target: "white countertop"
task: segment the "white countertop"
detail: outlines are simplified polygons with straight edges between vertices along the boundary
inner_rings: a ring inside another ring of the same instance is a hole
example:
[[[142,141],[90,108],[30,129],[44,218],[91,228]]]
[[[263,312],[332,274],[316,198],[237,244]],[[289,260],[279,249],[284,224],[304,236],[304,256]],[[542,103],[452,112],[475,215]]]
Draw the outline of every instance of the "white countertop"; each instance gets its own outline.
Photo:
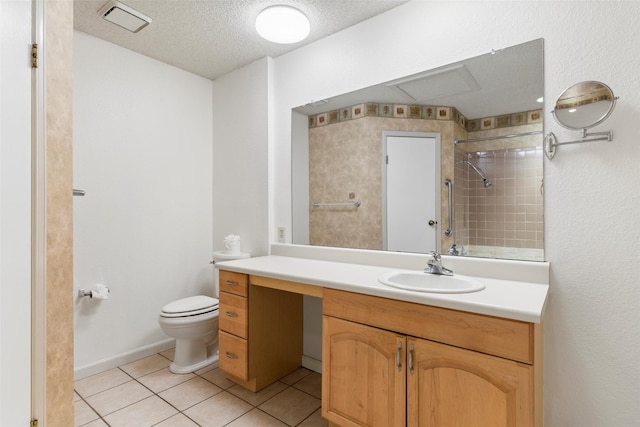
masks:
[[[536,323],[541,323],[549,289],[548,284],[534,283],[519,281],[478,277],[486,286],[484,290],[472,293],[442,294],[407,291],[386,286],[378,282],[378,276],[383,273],[393,271],[417,271],[388,267],[384,267],[274,255],[215,263],[218,269],[302,283],[306,284],[411,302]]]

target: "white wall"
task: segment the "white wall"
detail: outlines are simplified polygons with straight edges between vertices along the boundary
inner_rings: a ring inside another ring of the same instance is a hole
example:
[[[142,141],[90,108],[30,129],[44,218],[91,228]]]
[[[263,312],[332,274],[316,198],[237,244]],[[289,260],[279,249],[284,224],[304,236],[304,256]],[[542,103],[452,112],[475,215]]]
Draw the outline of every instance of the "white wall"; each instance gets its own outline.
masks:
[[[640,230],[637,213],[640,208],[640,192],[637,187],[639,157],[637,117],[640,112],[639,56],[634,52],[640,43],[637,19],[640,14],[640,3],[611,1],[595,2],[469,2],[425,1],[415,0],[365,22],[273,60],[274,93],[272,186],[273,224],[291,224],[291,199],[281,196],[290,191],[290,155],[291,107],[322,99],[540,37],[545,40],[545,130],[555,132],[560,141],[577,138],[578,134],[558,127],[549,112],[555,99],[567,86],[582,80],[600,80],[610,85],[620,99],[612,118],[594,130],[614,130],[614,142],[561,146],[554,161],[545,161],[545,259],[551,262],[551,295],[545,320],[545,426],[552,427],[579,426],[634,426],[640,424],[640,410],[637,404],[640,393],[640,343],[636,326],[640,324]],[[276,242],[275,230],[271,230],[271,240]]]
[[[213,295],[213,269],[210,263],[212,250],[212,82],[77,31],[74,35],[74,187],[86,191],[86,197],[74,197],[74,293],[80,288],[89,289],[101,282],[111,289],[110,299],[102,301],[75,298],[75,358],[76,376],[83,376],[120,361],[129,354],[163,342],[169,338],[158,327],[157,318],[162,306],[175,299],[198,294]]]
[[[268,208],[268,120],[269,59],[264,58],[217,79],[213,83],[213,144],[216,155],[213,164],[213,179],[214,183],[213,202],[213,239],[215,251],[224,249],[223,242],[224,237],[230,234],[238,234],[241,238],[241,250],[255,256],[267,254],[269,242],[268,221],[269,217]]]

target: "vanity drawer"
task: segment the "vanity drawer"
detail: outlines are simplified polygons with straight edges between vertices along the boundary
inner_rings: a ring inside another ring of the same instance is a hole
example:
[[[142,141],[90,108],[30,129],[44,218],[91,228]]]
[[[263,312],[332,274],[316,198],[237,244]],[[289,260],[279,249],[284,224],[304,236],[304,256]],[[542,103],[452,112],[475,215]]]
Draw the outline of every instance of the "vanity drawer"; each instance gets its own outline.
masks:
[[[248,302],[247,298],[226,292],[221,292],[219,296],[220,305],[219,316],[219,329],[246,339],[247,337],[248,327],[247,314]]]
[[[231,272],[223,270],[219,270],[219,287],[220,292],[227,292],[238,295],[246,297],[248,296],[248,275],[240,273]]]
[[[238,337],[223,331],[219,331],[219,368],[229,374],[243,380],[248,380],[248,349],[247,340]]]
[[[323,292],[323,314],[414,336],[530,364],[533,363],[534,324],[525,322],[466,312],[420,304],[325,288]]]

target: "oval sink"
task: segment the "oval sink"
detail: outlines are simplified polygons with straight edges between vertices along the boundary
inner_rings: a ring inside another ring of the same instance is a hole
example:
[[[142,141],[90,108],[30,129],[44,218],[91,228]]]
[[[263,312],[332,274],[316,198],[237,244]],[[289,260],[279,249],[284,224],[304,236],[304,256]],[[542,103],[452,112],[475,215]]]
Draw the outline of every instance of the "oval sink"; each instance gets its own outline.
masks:
[[[485,285],[481,282],[473,278],[458,275],[450,276],[438,275],[421,272],[389,272],[380,275],[378,279],[380,283],[388,286],[406,290],[421,292],[442,293],[467,293],[479,291],[484,289]]]

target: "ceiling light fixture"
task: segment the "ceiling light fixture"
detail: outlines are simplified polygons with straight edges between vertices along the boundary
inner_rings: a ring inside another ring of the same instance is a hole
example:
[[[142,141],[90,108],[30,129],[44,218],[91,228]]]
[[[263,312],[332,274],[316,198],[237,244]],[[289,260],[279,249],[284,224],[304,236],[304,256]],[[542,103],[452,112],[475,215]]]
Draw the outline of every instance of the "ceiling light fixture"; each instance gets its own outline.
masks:
[[[303,40],[309,35],[310,29],[310,24],[308,18],[299,10],[289,6],[277,5],[268,7],[261,12],[256,19],[255,27],[259,35],[267,40],[277,43],[284,44],[289,44],[298,42]]]

